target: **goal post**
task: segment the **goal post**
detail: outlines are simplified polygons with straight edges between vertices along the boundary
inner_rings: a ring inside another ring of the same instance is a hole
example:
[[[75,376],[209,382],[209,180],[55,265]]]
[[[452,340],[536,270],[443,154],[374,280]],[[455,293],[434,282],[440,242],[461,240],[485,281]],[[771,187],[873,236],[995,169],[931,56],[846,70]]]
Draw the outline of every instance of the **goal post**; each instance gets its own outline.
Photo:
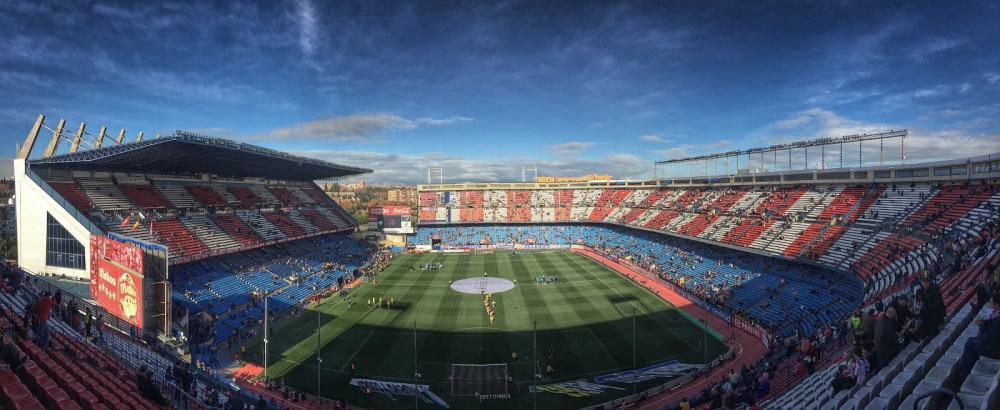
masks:
[[[451,394],[457,396],[469,396],[492,395],[508,394],[508,364],[452,364],[452,372],[450,376],[451,386]]]

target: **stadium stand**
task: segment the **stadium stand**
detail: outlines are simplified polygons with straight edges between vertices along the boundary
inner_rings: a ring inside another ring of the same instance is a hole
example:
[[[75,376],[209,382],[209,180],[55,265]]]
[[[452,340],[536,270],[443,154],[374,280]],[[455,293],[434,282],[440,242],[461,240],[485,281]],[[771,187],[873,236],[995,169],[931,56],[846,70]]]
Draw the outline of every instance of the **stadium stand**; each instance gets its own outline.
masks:
[[[79,179],[77,182],[84,192],[91,200],[95,204],[103,211],[120,211],[133,209],[134,207],[131,203],[112,181],[108,180],[86,179]]]
[[[244,246],[251,246],[259,244],[263,242],[263,238],[256,234],[254,230],[241,219],[235,215],[227,214],[216,214],[209,217],[215,223],[235,240]]]
[[[130,199],[139,209],[168,208],[172,208],[172,205],[161,195],[159,191],[150,185],[145,181],[138,182],[130,181],[127,183],[123,181],[119,181],[117,185],[124,195]]]
[[[183,209],[196,208],[200,208],[202,205],[185,187],[177,185],[156,185],[156,189],[163,197],[169,201],[173,208]]]
[[[236,202],[234,198],[230,201],[224,198],[219,192],[219,191],[210,186],[193,185],[185,186],[185,187],[197,200],[206,206],[225,206],[230,203]]]
[[[89,212],[95,208],[94,202],[91,200],[75,182],[49,181],[49,184],[62,196],[81,212]]]
[[[721,290],[726,310],[743,314],[773,329],[777,340],[791,338],[824,346],[815,364],[824,379],[800,381],[806,375],[794,371],[801,349],[798,344],[787,359],[781,345],[770,346],[781,353],[763,358],[753,372],[770,372],[765,388],[760,388],[760,378],[741,388],[741,398],[772,399],[767,408],[883,408],[898,405],[910,406],[920,395],[955,380],[956,355],[961,354],[961,340],[975,331],[968,326],[971,315],[966,304],[975,285],[1000,265],[1000,185],[983,180],[944,183],[872,184],[677,188],[536,188],[530,199],[523,207],[542,208],[541,214],[565,215],[567,223],[601,222],[740,246],[752,251],[815,263],[844,274],[831,280],[823,275],[773,272],[764,267],[735,273],[735,280],[727,279],[723,269],[700,266],[684,279],[684,286],[710,301]],[[911,345],[902,357],[929,360],[929,366],[909,369],[895,361],[873,385],[858,387],[835,398],[828,394],[834,371],[831,365],[851,344],[854,332],[848,321],[859,300],[866,311],[902,294],[914,303],[914,286],[919,277],[932,277],[940,288],[949,312],[956,312],[940,336]],[[492,202],[484,201],[485,222],[513,225],[481,226],[463,218],[426,220],[415,243],[430,243],[428,234],[441,235],[444,245],[452,247],[494,245],[500,243],[528,245],[561,241],[611,249],[610,255],[641,260],[649,256],[632,254],[636,239],[617,249],[610,234],[590,236],[576,230],[621,228],[575,226],[542,228],[523,225],[518,220],[504,219]],[[963,400],[977,408],[995,407],[998,391],[993,379],[977,377],[953,386]],[[478,191],[487,199],[510,190],[472,189],[457,186],[450,191],[420,191],[422,214],[436,214],[435,199]],[[920,408],[957,408],[953,400],[935,396],[920,403]],[[837,290],[856,280],[864,282],[850,294],[827,299],[815,296]],[[691,402],[708,402],[708,390]],[[679,284],[678,277],[667,271],[667,280]],[[650,235],[639,231],[628,231],[625,235]],[[797,390],[780,395],[794,385]],[[659,275],[665,265],[656,264]]]

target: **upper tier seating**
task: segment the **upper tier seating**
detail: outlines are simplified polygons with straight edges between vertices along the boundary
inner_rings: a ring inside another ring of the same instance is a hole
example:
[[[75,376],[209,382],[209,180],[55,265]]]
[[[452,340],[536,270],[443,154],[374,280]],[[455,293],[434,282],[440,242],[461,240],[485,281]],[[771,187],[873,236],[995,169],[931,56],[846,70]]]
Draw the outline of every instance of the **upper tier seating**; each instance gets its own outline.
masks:
[[[133,209],[133,205],[111,180],[85,179],[79,179],[78,182],[80,186],[86,194],[101,210],[108,211],[119,211]]]
[[[219,184],[212,184],[211,186],[222,199],[228,204],[239,204],[240,200],[228,190],[225,185]]]
[[[86,213],[94,209],[95,205],[87,195],[77,186],[75,182],[53,181],[46,182],[79,211]]]
[[[314,224],[313,224],[310,219],[297,210],[293,210],[286,215],[290,218],[293,222],[307,233],[311,234],[317,232],[321,229]]]
[[[171,203],[166,200],[155,188],[148,184],[119,183],[118,188],[135,204],[141,209],[168,208],[172,208]]]
[[[302,209],[297,211],[312,224],[314,225],[322,231],[328,231],[338,229],[338,227],[323,214],[315,210]]]
[[[230,203],[220,194],[219,191],[209,186],[193,185],[184,187],[201,203],[207,206],[225,206]]]
[[[307,188],[299,188],[289,187],[288,190],[292,195],[298,199],[299,203],[306,204],[315,204],[328,205],[327,201],[323,201],[322,197],[316,198],[312,195],[324,195],[322,194],[316,194],[315,190],[308,188],[309,192],[305,191]]]
[[[226,187],[225,191],[229,193],[238,200],[237,201],[246,205],[262,205],[269,202],[259,196],[258,195],[258,191],[251,190],[250,188],[239,186]]]
[[[278,213],[267,213],[261,214],[286,235],[289,237],[294,237],[304,235],[307,231],[303,227],[298,225],[294,220],[287,215],[282,213]],[[305,222],[308,223],[304,218],[301,219]],[[311,228],[316,229],[312,225]]]
[[[171,203],[174,208],[197,208],[203,206],[185,187],[177,185],[157,185],[156,189]]]
[[[291,206],[298,205],[300,202],[299,198],[291,193],[289,190],[283,187],[267,187],[266,189],[285,206]],[[298,189],[292,188],[296,191]]]
[[[264,204],[275,206],[282,206],[282,201],[277,198],[274,194],[265,187],[260,185],[250,185],[248,188],[252,191],[254,195],[262,200]]]
[[[254,232],[266,241],[278,240],[287,236],[266,218],[260,214],[239,214],[238,217],[244,221]]]
[[[263,239],[248,225],[240,218],[231,214],[217,214],[210,217],[216,224],[233,238],[237,242],[245,246],[250,246],[262,243]]]
[[[238,249],[241,245],[209,218],[205,216],[196,216],[198,217],[186,218],[181,221],[186,228],[197,236],[200,241],[213,251]]]
[[[159,220],[151,222],[151,230],[164,242],[168,245],[173,253],[179,257],[196,256],[200,255],[209,250],[193,233],[187,229],[183,223],[175,220]]]

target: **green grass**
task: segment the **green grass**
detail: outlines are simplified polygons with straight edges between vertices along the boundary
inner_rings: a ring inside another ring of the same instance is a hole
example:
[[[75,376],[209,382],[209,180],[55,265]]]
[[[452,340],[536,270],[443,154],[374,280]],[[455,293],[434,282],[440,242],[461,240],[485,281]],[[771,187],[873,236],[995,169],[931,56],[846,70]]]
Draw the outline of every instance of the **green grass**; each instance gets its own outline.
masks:
[[[576,398],[554,393],[528,393],[528,387],[534,383],[533,349],[536,325],[539,367],[551,364],[555,371],[553,379],[539,384],[583,379],[633,368],[633,315],[635,311],[636,364],[640,367],[672,360],[698,365],[704,362],[704,330],[671,305],[595,261],[580,255],[562,251],[548,252],[477,254],[433,254],[396,256],[391,266],[377,277],[377,284],[366,283],[351,292],[357,302],[352,307],[337,295],[277,325],[270,338],[268,374],[304,391],[315,392],[317,387],[316,352],[317,342],[321,345],[322,362],[320,378],[323,397],[345,399],[362,406],[382,408],[413,407],[413,397],[403,396],[393,400],[382,394],[366,399],[356,387],[348,385],[350,362],[357,365],[356,377],[407,383],[414,380],[414,323],[416,328],[416,355],[422,384],[427,384],[454,408],[484,407],[491,408],[532,407],[534,403],[551,408],[573,408],[605,402],[631,393],[631,385],[607,384],[624,390],[611,389],[592,397]],[[511,398],[480,403],[469,397],[452,396],[448,379],[452,363],[486,364],[510,362],[512,351],[518,352],[520,364],[512,367],[519,389]],[[449,287],[451,281],[482,276],[483,272],[518,282],[513,290],[496,294],[496,322],[491,324],[484,308],[482,295],[458,293]],[[709,337],[707,356],[711,361],[727,349],[716,337]],[[392,309],[369,308],[366,301],[372,297],[394,298]],[[444,261],[445,268],[437,271],[407,271],[410,266],[419,266],[434,261]],[[557,284],[532,284],[532,277],[542,274],[558,276]],[[656,379],[639,385],[640,390],[668,381]],[[556,352],[550,363],[545,353],[550,345]],[[317,337],[317,317],[322,324],[319,341]],[[263,351],[259,340],[251,348]],[[440,406],[420,403],[427,408]]]

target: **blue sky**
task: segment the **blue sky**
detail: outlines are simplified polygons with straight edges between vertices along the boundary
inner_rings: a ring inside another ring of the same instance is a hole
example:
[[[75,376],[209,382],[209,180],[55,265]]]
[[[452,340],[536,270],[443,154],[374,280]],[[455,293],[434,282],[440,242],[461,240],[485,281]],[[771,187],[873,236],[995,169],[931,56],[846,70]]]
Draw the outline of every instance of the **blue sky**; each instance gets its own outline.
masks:
[[[535,165],[542,175],[575,175],[603,171],[622,178],[652,177],[653,161],[803,139],[907,128],[907,161],[957,158],[1000,151],[1000,16],[1000,2],[785,2],[539,1],[409,2],[296,0],[267,2],[0,2],[0,111],[1,173],[10,174],[8,159],[38,114],[48,114],[50,127],[64,117],[73,131],[84,120],[93,134],[103,125],[130,136],[189,130],[377,170],[364,178],[373,183],[416,183],[426,180],[426,167],[441,166],[448,182],[519,180],[522,165]]]

